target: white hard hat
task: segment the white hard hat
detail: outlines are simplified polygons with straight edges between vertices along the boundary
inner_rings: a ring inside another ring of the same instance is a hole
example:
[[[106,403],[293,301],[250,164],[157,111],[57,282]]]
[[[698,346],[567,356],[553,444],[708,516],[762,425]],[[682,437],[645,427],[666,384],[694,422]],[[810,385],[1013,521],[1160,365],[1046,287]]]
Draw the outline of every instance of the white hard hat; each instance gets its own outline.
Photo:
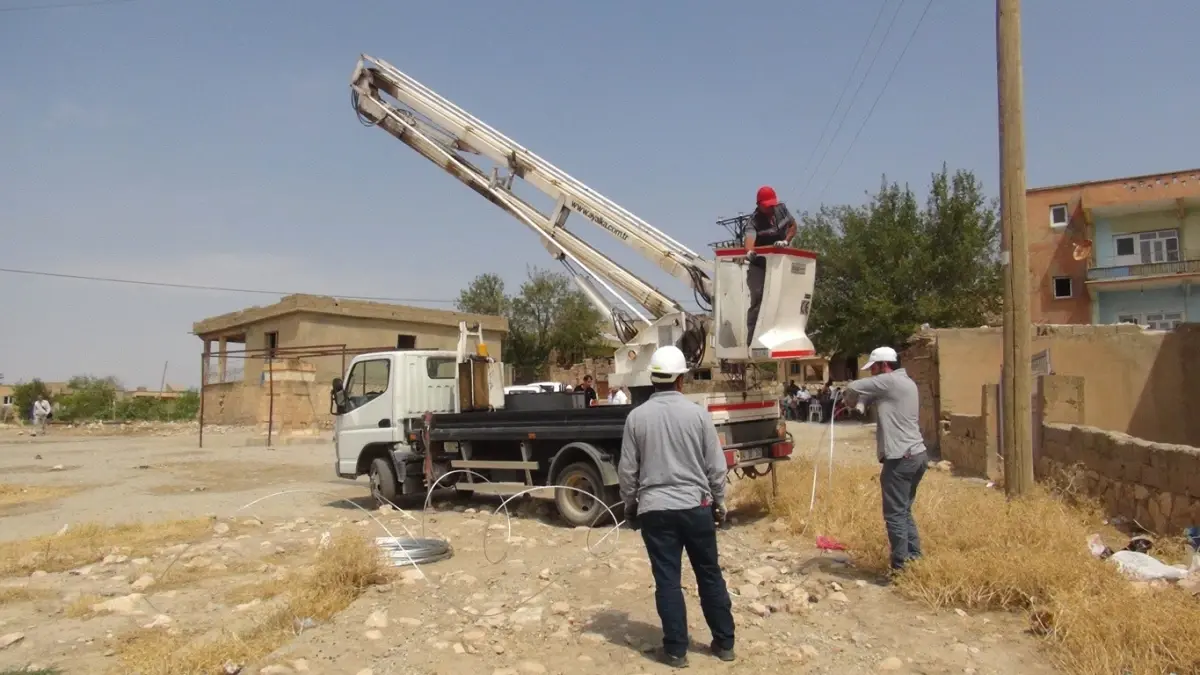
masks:
[[[689,369],[682,351],[675,346],[667,345],[658,348],[652,355],[649,368],[652,381],[662,383],[671,382],[681,375],[687,373]]]
[[[874,364],[882,362],[898,362],[897,352],[893,348],[884,346],[875,349],[870,353],[868,363],[860,370],[869,370]]]

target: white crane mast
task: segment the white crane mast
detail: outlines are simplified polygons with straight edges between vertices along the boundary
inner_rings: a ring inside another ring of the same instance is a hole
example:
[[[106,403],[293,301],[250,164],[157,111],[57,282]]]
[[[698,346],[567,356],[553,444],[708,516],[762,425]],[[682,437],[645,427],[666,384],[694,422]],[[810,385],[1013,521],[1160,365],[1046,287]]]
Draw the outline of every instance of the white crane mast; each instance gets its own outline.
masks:
[[[352,87],[355,109],[364,121],[383,128],[540,234],[552,255],[583,270],[638,319],[647,324],[663,316],[684,311],[679,303],[607,257],[563,227],[570,212],[578,213],[644,255],[662,269],[687,283],[704,302],[712,302],[711,262],[576,179],[384,61],[363,54],[354,73]],[[511,192],[514,178],[520,178],[555,200],[554,210],[549,216]],[[466,152],[482,155],[509,172],[504,177],[495,172],[489,176],[460,154]],[[609,312],[620,313],[611,301],[604,300],[589,280],[577,278],[586,295]]]

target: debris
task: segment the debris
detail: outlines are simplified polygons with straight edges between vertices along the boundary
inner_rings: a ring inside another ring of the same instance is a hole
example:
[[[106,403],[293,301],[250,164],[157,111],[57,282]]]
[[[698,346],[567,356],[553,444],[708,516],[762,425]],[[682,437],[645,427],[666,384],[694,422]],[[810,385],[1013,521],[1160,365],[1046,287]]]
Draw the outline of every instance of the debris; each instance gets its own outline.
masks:
[[[5,649],[24,640],[25,636],[23,632],[15,632],[0,636],[0,650]]]

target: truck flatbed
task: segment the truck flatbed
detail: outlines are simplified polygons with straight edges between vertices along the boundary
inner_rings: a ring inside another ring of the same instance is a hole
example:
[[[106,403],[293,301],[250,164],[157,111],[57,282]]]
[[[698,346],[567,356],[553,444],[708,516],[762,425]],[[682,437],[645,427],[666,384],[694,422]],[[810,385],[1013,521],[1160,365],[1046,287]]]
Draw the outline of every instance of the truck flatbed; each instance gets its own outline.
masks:
[[[430,441],[452,442],[463,441],[586,440],[621,439],[625,421],[634,405],[600,405],[592,407],[540,410],[501,410],[431,415],[428,431]],[[553,396],[553,394],[526,394],[523,396]]]

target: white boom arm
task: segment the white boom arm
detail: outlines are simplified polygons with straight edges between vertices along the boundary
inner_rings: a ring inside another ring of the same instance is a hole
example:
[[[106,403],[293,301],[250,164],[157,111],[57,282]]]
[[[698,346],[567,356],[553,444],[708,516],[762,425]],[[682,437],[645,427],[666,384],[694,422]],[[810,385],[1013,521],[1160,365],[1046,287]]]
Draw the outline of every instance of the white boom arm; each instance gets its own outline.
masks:
[[[619,289],[655,318],[683,311],[682,305],[599,252],[563,227],[570,212],[579,213],[693,288],[706,303],[712,301],[712,264],[675,240],[384,61],[363,55],[354,73],[351,84],[355,109],[365,122],[381,127],[540,234],[552,255],[575,264],[604,287],[642,321],[649,323],[649,319],[615,290]],[[549,216],[515,195],[511,190],[514,177],[522,179],[556,201],[554,211]],[[461,155],[464,151],[481,155],[509,171],[508,176],[488,175]],[[603,302],[593,293],[587,293],[594,302]],[[381,97],[385,92],[395,103]]]

